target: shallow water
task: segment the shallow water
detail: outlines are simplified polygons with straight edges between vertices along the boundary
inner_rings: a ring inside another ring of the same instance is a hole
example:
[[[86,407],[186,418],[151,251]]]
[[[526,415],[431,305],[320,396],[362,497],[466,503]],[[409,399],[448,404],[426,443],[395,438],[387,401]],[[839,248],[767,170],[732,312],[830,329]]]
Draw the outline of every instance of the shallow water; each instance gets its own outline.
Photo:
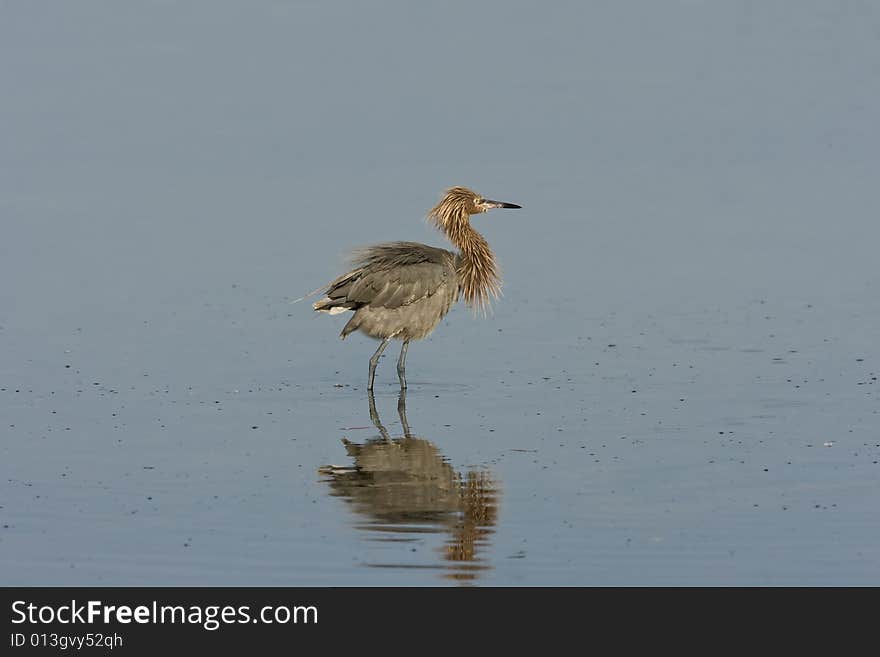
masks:
[[[0,248],[0,580],[7,584],[285,585],[880,584],[880,383],[876,341],[880,315],[875,179],[880,157],[880,80],[876,75],[880,13],[870,6],[662,3],[465,3],[440,9],[391,3],[145,3],[133,9],[90,1],[50,8],[8,4],[0,21],[1,103]],[[379,366],[373,414],[364,385],[374,342],[357,335],[338,341],[344,317],[315,317],[307,302],[290,302],[339,274],[349,248],[389,238],[443,243],[420,219],[452,183],[525,207],[475,219],[504,265],[505,293],[488,319],[457,306],[431,337],[410,349],[403,425],[392,347]]]

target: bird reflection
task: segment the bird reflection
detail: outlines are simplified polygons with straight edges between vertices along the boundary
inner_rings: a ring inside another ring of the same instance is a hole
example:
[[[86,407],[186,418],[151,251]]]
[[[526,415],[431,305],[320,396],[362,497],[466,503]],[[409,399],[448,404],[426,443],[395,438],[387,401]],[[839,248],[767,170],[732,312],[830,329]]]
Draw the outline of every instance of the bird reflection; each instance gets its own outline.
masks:
[[[340,497],[350,504],[357,515],[368,519],[357,528],[382,533],[381,541],[408,543],[419,541],[418,535],[444,532],[447,536],[441,551],[442,562],[430,565],[406,563],[392,564],[369,564],[375,567],[418,568],[442,568],[444,578],[469,582],[475,580],[481,572],[491,567],[480,553],[488,545],[497,520],[497,485],[489,473],[482,470],[469,470],[463,475],[455,471],[433,442],[412,435],[406,416],[406,391],[402,389],[398,401],[398,410],[403,432],[403,437],[392,438],[377,414],[373,393],[369,392],[370,417],[381,436],[359,444],[343,439],[347,454],[354,459],[354,466],[327,465],[320,469],[330,486],[332,495]]]

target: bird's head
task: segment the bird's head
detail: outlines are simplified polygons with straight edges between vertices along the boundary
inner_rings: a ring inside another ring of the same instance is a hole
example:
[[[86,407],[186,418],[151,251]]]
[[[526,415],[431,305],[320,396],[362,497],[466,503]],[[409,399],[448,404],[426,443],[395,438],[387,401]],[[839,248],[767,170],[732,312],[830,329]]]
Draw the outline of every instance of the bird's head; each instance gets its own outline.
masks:
[[[446,228],[456,221],[467,220],[471,215],[483,213],[494,208],[503,208],[520,209],[519,205],[488,199],[465,187],[457,186],[448,189],[441,200],[427,215],[441,228]]]

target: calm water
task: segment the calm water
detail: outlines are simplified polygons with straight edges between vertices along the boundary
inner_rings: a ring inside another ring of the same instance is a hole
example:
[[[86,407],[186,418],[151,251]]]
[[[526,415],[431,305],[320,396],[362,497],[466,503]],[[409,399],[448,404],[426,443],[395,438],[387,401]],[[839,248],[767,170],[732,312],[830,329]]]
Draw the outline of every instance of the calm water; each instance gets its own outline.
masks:
[[[0,579],[4,584],[299,585],[880,584],[880,361],[876,348],[880,315],[876,179],[880,158],[880,11],[873,3],[644,2],[627,3],[354,3],[278,2],[6,3],[0,11],[0,227]],[[290,302],[341,273],[348,248],[394,238],[444,244],[421,219],[446,187],[456,183],[525,207],[475,219],[504,266],[505,294],[487,320],[456,307],[431,338],[409,349],[407,398],[399,399],[392,347],[380,364],[374,408],[364,387],[373,342],[360,335],[338,341],[344,317],[315,317],[308,304]]]

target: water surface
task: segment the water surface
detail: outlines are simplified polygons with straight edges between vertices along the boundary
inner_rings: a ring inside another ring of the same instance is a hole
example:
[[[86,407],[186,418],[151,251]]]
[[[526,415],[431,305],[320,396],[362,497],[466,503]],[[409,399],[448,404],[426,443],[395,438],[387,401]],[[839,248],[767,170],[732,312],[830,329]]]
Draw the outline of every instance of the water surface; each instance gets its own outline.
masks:
[[[879,11],[869,3],[500,3],[215,2],[118,4],[90,1],[63,4],[5,3],[0,22],[0,139],[0,427],[0,580],[7,584],[300,585],[879,584],[880,427],[876,175],[880,161]],[[379,366],[374,414],[364,387],[373,342],[361,336],[338,341],[344,318],[314,317],[307,303],[290,302],[341,273],[348,248],[393,238],[444,244],[421,219],[446,187],[457,183],[525,207],[475,219],[504,267],[505,294],[487,320],[457,306],[431,337],[409,349],[405,423],[400,419],[393,347]]]

